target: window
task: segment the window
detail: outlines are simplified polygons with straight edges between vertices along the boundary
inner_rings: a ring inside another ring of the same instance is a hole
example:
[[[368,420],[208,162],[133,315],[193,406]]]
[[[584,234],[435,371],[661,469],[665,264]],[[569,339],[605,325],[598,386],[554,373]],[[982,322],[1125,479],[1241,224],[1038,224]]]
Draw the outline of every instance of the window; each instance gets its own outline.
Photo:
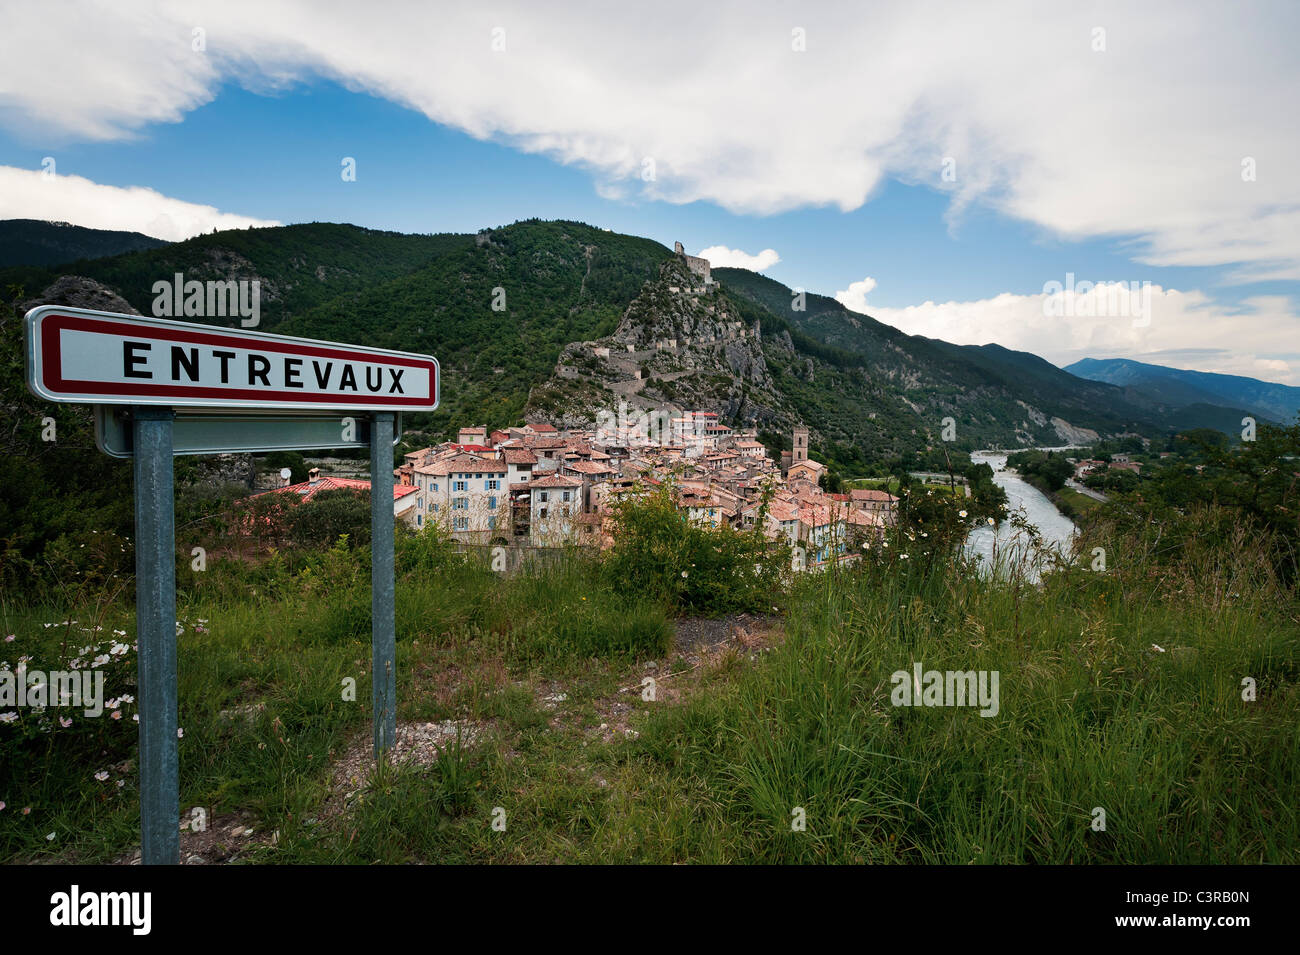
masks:
[[[473,475],[476,480],[482,478],[482,474],[481,473],[477,473]]]
[[[562,500],[566,502],[570,500],[571,492],[567,491],[563,491]]]
[[[431,509],[433,513],[437,513],[439,510],[439,504],[435,502],[432,504]]]
[[[463,492],[467,490],[467,485],[466,481],[459,480],[454,482],[453,490],[457,492]]]
[[[424,508],[424,499],[422,496],[417,499],[417,508],[422,509]]]
[[[486,483],[486,489],[491,491],[494,490],[499,490],[499,480],[488,480]]]
[[[488,517],[488,529],[493,531],[496,527],[496,522],[497,520],[495,516]]]
[[[548,491],[540,491],[539,494],[539,501],[542,503],[546,503],[548,499]]]
[[[468,527],[468,517],[455,517],[454,529],[459,530],[466,530]]]
[[[422,526],[423,514],[417,514],[417,526]]]
[[[488,509],[496,509],[497,505],[497,498],[494,496],[490,496],[488,499]]]
[[[453,498],[453,509],[458,510],[468,510],[468,498]]]
[[[432,490],[436,493],[439,489],[438,482],[437,484],[436,482],[432,484]]]

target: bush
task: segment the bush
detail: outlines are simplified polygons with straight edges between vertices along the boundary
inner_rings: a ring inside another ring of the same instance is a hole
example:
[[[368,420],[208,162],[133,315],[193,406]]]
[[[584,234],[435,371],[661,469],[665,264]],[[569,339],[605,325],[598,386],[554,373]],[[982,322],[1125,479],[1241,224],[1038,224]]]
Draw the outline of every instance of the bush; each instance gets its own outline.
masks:
[[[612,587],[621,590],[638,586],[648,596],[674,608],[709,613],[770,610],[785,590],[784,571],[790,565],[789,548],[771,545],[761,534],[761,519],[754,530],[741,532],[728,527],[710,528],[691,523],[677,507],[671,483],[647,492],[626,496],[614,505],[614,544],[606,556],[603,567]]]

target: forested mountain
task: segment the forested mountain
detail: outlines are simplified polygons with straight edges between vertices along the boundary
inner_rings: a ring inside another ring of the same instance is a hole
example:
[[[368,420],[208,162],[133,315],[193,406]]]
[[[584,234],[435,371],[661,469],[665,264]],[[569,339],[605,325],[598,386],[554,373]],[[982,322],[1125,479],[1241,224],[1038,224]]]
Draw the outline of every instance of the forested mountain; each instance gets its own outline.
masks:
[[[1287,425],[1300,413],[1300,387],[1288,386],[1247,377],[1179,369],[1124,359],[1099,359],[1086,358],[1068,366],[1065,370],[1077,376],[1122,387],[1129,393],[1179,410],[1185,415],[1207,405],[1237,410]]]
[[[167,245],[165,241],[134,232],[93,229],[60,222],[25,219],[0,220],[0,267],[19,265],[42,267],[55,266],[87,259],[94,259]]]
[[[1073,376],[1032,355],[995,346],[960,346],[906,334],[846,308],[833,299],[808,293],[799,304],[792,289],[750,271],[718,268],[706,300],[684,300],[685,262],[659,243],[574,222],[528,220],[474,234],[407,235],[325,223],[230,231],[64,267],[0,269],[0,287],[28,306],[69,289],[98,302],[117,294],[139,312],[151,315],[157,281],[255,279],[261,284],[260,330],[434,354],[444,370],[442,409],[430,418],[406,423],[446,431],[471,422],[503,426],[566,406],[565,390],[587,389],[587,401],[619,399],[632,391],[665,406],[710,410],[772,432],[801,420],[813,430],[813,448],[851,465],[941,451],[945,419],[952,418],[957,448],[1057,444],[1128,432],[1160,434],[1168,410],[1154,401],[1132,400],[1122,388]],[[576,356],[586,363],[595,352],[574,345],[615,337],[623,350],[648,328],[682,343],[646,364],[649,387],[591,388],[598,375],[567,372]]]

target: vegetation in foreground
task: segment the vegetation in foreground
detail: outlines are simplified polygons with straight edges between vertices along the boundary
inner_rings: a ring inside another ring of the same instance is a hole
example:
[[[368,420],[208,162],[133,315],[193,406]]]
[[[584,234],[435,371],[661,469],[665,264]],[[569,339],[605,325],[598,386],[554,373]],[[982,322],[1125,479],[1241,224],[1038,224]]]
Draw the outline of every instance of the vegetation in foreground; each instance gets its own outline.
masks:
[[[660,522],[651,503],[632,517],[617,561],[574,554],[506,578],[427,533],[400,541],[398,600],[399,723],[455,727],[432,763],[389,766],[354,784],[337,779],[340,761],[369,744],[369,594],[366,555],[343,538],[327,551],[289,547],[259,561],[219,560],[180,579],[181,812],[202,806],[218,834],[237,813],[259,834],[240,843],[239,862],[790,862],[1211,863],[1300,861],[1300,741],[1294,731],[1300,711],[1300,604],[1265,530],[1220,506],[1153,523],[1113,519],[1090,526],[1080,554],[1106,549],[1107,571],[1062,565],[1039,587],[970,572],[942,528],[947,498],[926,498],[891,539],[852,568],[796,577],[758,566],[767,583],[742,601],[718,606],[708,578],[737,568],[698,559],[709,538]],[[117,719],[26,711],[0,727],[0,857],[10,861],[119,859],[138,845],[131,605],[108,589],[51,606],[25,607],[5,597],[1,657],[48,669],[73,654],[102,656]],[[972,707],[894,707],[892,674],[923,669],[999,672],[1000,705],[992,717]],[[711,647],[673,637],[684,611],[749,613],[734,639]],[[785,562],[786,554],[750,554],[734,539],[736,557]]]

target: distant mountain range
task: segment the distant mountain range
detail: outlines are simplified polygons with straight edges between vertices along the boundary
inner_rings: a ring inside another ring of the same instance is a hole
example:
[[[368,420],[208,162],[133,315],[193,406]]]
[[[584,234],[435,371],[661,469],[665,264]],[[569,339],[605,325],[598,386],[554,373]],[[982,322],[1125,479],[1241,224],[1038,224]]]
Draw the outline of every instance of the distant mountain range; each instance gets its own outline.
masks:
[[[324,223],[222,232],[69,264],[0,266],[0,289],[21,288],[20,307],[43,302],[104,308],[113,301],[149,315],[158,280],[259,280],[261,330],[435,354],[443,371],[443,406],[429,418],[406,422],[443,431],[467,424],[511,425],[528,416],[574,418],[626,397],[649,406],[717,412],[731,422],[781,434],[798,421],[811,427],[814,449],[846,465],[944,450],[941,434],[951,417],[958,449],[1079,443],[1119,434],[1156,435],[1206,424],[1233,433],[1241,416],[1221,400],[1174,401],[1059,369],[1039,357],[994,345],[962,346],[903,333],[822,295],[803,294],[746,269],[718,268],[703,295],[687,260],[656,242],[575,222],[528,220],[471,234],[411,235]],[[0,234],[31,234],[32,224],[3,223]]]
[[[68,223],[26,219],[0,220],[0,266],[55,266],[86,259],[95,259],[168,245],[165,241],[134,232],[93,229],[72,225]]]
[[[1262,381],[1254,378],[1171,368],[1127,359],[1098,359],[1086,358],[1067,366],[1066,371],[1079,377],[1120,386],[1131,400],[1165,405],[1196,417],[1205,417],[1207,407],[1240,410],[1276,423],[1291,424],[1300,413],[1300,388]]]

